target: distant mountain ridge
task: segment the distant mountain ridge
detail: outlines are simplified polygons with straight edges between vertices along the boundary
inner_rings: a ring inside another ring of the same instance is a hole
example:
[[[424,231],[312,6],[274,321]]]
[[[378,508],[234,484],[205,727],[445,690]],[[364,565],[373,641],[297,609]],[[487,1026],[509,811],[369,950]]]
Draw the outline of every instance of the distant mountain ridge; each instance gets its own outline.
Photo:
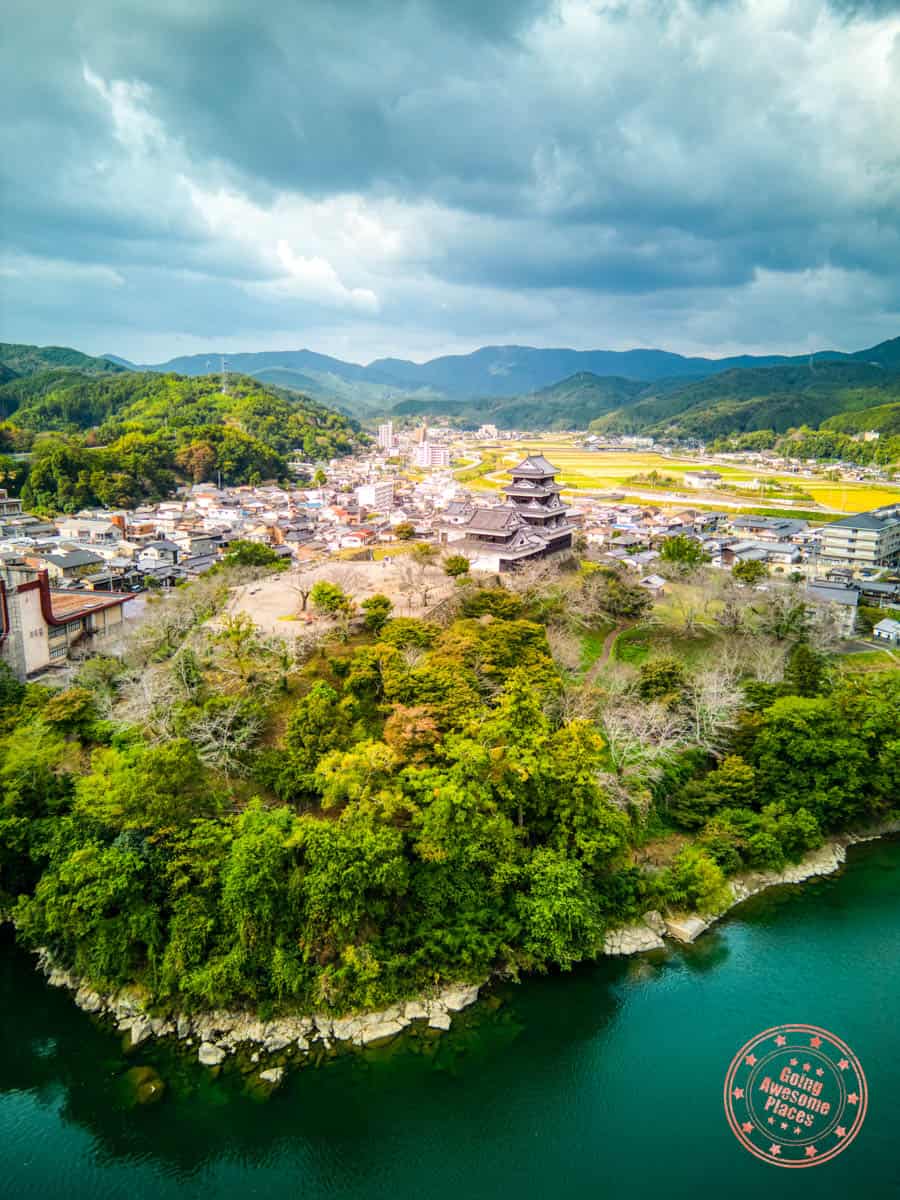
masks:
[[[615,377],[648,382],[677,379],[699,379],[731,370],[836,361],[862,362],[888,369],[900,369],[900,337],[854,353],[826,350],[810,355],[733,356],[719,359],[691,357],[656,349],[636,349],[628,351],[545,349],[523,346],[487,346],[465,355],[442,356],[423,363],[391,358],[377,359],[367,365],[348,362],[308,350],[237,353],[226,355],[229,369],[255,377],[269,371],[299,372],[307,382],[321,388],[328,377],[359,385],[377,385],[378,394],[362,394],[361,399],[383,405],[395,391],[404,395],[420,390],[450,398],[516,397],[545,389],[577,374],[588,373],[598,377]],[[220,371],[221,354],[201,354],[176,358],[160,364],[146,365],[138,369],[200,375]]]

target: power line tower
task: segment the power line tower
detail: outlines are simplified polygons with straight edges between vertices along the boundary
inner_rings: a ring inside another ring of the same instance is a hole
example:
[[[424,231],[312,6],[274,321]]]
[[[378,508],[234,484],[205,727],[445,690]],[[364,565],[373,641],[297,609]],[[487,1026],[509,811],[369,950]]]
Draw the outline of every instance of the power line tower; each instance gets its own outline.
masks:
[[[224,354],[221,358],[221,389],[223,394],[228,395],[228,361]]]

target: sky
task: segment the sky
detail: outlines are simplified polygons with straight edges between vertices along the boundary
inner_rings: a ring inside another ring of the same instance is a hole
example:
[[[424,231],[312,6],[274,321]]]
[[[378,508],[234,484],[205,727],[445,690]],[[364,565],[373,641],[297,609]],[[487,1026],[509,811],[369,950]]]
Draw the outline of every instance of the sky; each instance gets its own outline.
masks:
[[[358,362],[389,355],[419,360],[496,343],[612,349],[654,346],[690,354],[858,349],[900,334],[900,0],[368,0],[7,0],[0,49],[3,124],[0,152],[0,340],[65,345],[150,363],[189,353],[309,348]]]

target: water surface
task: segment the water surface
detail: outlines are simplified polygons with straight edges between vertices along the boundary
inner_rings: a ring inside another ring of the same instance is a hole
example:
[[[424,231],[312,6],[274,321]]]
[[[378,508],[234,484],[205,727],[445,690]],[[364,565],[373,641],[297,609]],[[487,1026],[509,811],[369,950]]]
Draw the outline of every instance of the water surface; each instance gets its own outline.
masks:
[[[215,1079],[162,1046],[143,1047],[126,1059],[116,1036],[99,1027],[33,971],[29,956],[0,940],[0,1197],[18,1200],[168,1200],[296,1196],[308,1200],[475,1200],[498,1197],[730,1198],[809,1196],[898,1200],[900,1182],[900,842],[857,847],[841,876],[756,897],[694,946],[647,959],[617,960],[500,989],[501,1007],[473,1013],[436,1044],[416,1039],[364,1060],[354,1057],[297,1073],[264,1105],[248,1098],[238,1079]],[[806,1171],[780,1170],[756,1160],[739,1146],[726,1124],[720,1095],[730,1057],[754,1033],[784,1021],[824,1025],[848,1041],[863,1062],[870,1088],[869,1117],[856,1143],[832,1162]],[[144,1063],[156,1066],[168,1085],[163,1103],[151,1108],[131,1108],[123,1071]]]

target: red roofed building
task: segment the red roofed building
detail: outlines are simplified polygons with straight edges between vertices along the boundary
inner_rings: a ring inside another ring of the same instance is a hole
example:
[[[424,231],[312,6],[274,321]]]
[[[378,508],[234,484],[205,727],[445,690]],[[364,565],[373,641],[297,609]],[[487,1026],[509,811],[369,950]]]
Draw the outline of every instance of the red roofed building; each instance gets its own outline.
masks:
[[[0,654],[19,679],[29,678],[50,668],[65,664],[74,646],[101,646],[123,630],[123,605],[134,597],[127,593],[115,594],[85,591],[51,589],[46,571],[36,571],[23,564],[5,564],[0,574]]]

